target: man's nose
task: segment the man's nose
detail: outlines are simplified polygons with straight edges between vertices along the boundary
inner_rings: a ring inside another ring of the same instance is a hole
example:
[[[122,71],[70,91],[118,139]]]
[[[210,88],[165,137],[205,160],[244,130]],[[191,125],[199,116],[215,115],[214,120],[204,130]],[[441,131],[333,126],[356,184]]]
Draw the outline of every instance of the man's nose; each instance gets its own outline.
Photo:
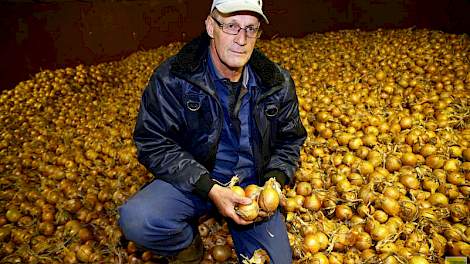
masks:
[[[241,46],[246,45],[247,41],[247,35],[246,30],[245,28],[241,28],[237,35],[236,34],[235,42]]]

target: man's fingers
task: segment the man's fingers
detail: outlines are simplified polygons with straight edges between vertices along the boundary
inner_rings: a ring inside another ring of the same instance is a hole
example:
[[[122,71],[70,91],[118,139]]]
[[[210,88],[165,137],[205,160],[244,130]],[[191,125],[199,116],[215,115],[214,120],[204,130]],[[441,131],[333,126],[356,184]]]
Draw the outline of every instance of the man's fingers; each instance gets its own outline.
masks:
[[[231,218],[235,221],[234,222],[240,225],[247,225],[253,223],[253,221],[247,221],[240,217],[240,216],[237,215],[233,218]]]
[[[260,209],[258,216],[263,218],[268,216],[268,215],[265,211],[261,210]]]
[[[244,205],[247,205],[252,203],[252,200],[250,198],[246,197],[240,197],[238,195],[235,201],[236,203]]]

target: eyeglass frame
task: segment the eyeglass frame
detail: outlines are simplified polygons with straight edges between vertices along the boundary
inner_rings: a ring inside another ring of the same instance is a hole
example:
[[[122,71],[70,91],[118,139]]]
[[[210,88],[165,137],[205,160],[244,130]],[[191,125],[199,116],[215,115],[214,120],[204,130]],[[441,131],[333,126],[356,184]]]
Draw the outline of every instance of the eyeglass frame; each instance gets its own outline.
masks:
[[[247,26],[243,28],[237,23],[225,23],[218,21],[215,17],[211,15],[210,17],[215,21],[218,27],[220,27],[223,32],[230,35],[238,35],[242,29],[243,31],[244,29],[247,38],[259,38],[261,35],[262,31],[259,26],[257,27],[255,27],[252,25]],[[226,27],[224,31],[224,27],[228,25],[233,25],[238,27],[238,29],[236,33],[225,31],[227,30]],[[256,29],[256,35],[254,36],[249,36],[247,29],[249,29],[251,27],[254,29]]]

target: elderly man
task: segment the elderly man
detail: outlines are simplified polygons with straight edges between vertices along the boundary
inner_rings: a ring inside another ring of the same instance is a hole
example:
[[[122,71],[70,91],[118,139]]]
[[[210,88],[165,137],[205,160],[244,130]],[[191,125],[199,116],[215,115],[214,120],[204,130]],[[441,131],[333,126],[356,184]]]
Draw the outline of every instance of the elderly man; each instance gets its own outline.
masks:
[[[293,262],[284,220],[279,210],[273,215],[263,221],[253,222],[243,220],[234,210],[237,205],[251,203],[251,199],[239,196],[226,186],[234,175],[238,176],[242,187],[251,184],[263,185],[266,180],[274,178],[282,185],[291,183],[298,161],[300,148],[307,136],[299,117],[298,104],[293,82],[287,71],[275,64],[253,47],[261,33],[260,24],[268,21],[262,10],[262,0],[214,0],[210,13],[205,20],[206,32],[183,47],[180,52],[163,63],[157,68],[143,94],[138,118],[133,137],[138,150],[138,160],[157,177],[132,197],[119,209],[120,217],[119,222],[126,238],[159,255],[168,256],[176,263],[199,263],[203,255],[201,240],[197,228],[198,218],[209,213],[218,213],[226,218],[232,236],[239,261],[246,257],[250,258],[256,249],[265,249],[269,255],[272,263],[286,264]]]

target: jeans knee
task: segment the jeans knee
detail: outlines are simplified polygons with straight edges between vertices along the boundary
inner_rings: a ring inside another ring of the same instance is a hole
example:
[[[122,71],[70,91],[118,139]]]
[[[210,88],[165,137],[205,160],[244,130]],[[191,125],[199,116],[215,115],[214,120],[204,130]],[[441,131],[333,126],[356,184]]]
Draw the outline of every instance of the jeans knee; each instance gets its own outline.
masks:
[[[130,206],[126,204],[119,208],[119,224],[126,239],[131,240],[143,247],[164,255],[172,254],[185,247],[192,237],[193,233],[191,226],[187,223],[177,221],[169,219],[163,214],[148,210],[144,210],[135,206]]]
[[[118,222],[121,229],[126,239],[131,240],[139,244],[143,238],[141,236],[145,221],[138,211],[133,207],[125,204],[118,208],[119,214],[119,218]]]

